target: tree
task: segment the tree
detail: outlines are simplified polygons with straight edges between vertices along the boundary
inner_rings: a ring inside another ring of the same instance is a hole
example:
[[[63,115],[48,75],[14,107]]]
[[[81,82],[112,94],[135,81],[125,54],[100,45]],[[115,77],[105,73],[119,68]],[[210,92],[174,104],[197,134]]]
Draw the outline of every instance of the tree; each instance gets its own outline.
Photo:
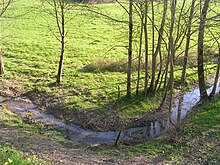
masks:
[[[132,59],[132,48],[133,32],[133,10],[132,12],[133,8],[133,0],[129,0],[129,14],[128,12],[129,16],[129,40],[128,55],[128,63],[127,78],[127,98],[131,98],[131,75]]]
[[[195,8],[195,4],[196,0],[192,0],[190,12],[188,23],[187,28],[186,43],[185,51],[184,55],[183,68],[181,77],[181,81],[183,88],[186,84],[186,70],[188,58],[190,44],[191,34],[192,21]]]
[[[175,21],[176,9],[177,0],[172,0],[171,3],[171,23],[169,33],[169,43],[168,56],[170,63],[170,73],[169,82],[167,88],[170,92],[169,93],[170,97],[169,102],[169,114],[171,114],[172,103],[173,93],[173,89],[174,73],[174,65],[175,51],[173,35]],[[171,119],[170,120],[171,122]]]
[[[4,70],[3,59],[2,53],[0,51],[0,75],[4,74]]]
[[[155,60],[154,65],[156,71],[156,59],[158,54],[160,54],[160,67],[157,80],[156,80],[155,84],[153,83],[155,82],[150,82],[152,83],[155,85],[152,85],[153,88],[154,86],[153,93],[155,93],[156,92],[158,83],[159,83],[159,81],[162,69],[162,64],[161,49],[161,45],[164,31],[165,21],[166,21],[167,9],[168,4],[167,0],[164,0],[163,7],[164,7],[163,10],[163,14],[160,27],[158,34],[158,37],[156,49],[154,53],[154,59],[155,57],[154,62]]]
[[[213,88],[210,94],[210,98],[214,97],[216,90],[218,82],[219,75],[220,71],[220,44],[218,44],[218,57],[217,62],[218,62],[216,71],[215,80],[214,81]]]
[[[136,95],[138,95],[139,91],[140,75],[141,66],[141,62],[142,46],[143,38],[144,24],[145,12],[143,10],[143,5],[144,4],[140,3],[140,6],[138,6],[140,10],[139,16],[140,18],[140,30],[139,43],[138,58],[138,75],[137,80],[136,91]]]
[[[150,86],[148,90],[150,91],[148,92],[153,92],[154,88],[155,79],[156,73],[156,68],[157,70],[156,65],[157,60],[156,56],[157,56],[154,52],[155,36],[155,18],[154,14],[155,16],[154,7],[154,0],[151,1],[152,18],[151,25],[152,23],[152,70],[151,68],[152,72],[151,81]]]
[[[144,32],[145,48],[145,70],[144,85],[144,92],[145,96],[147,95],[148,85],[148,30],[147,26],[148,20],[147,22],[148,6],[148,2],[149,1],[145,0],[144,9],[144,16],[145,14],[144,23]]]
[[[3,15],[7,10],[13,1],[14,0],[3,0],[0,4],[1,8],[0,6],[0,17],[1,19]],[[4,72],[3,57],[2,52],[0,52],[0,75],[5,73]]]
[[[53,7],[53,13],[50,12],[50,14],[54,17],[56,22],[56,26],[58,30],[58,36],[57,34],[53,32],[53,34],[55,37],[60,43],[60,56],[59,60],[58,71],[56,79],[56,82],[59,84],[61,82],[63,67],[64,58],[66,42],[66,34],[67,36],[66,27],[66,23],[69,22],[65,20],[65,16],[67,11],[72,8],[68,7],[71,6],[64,0],[53,0],[52,2],[48,0],[45,1],[49,4],[49,5]]]
[[[198,66],[198,73],[199,87],[201,98],[202,99],[206,99],[208,96],[206,89],[205,79],[204,70],[204,39],[205,21],[206,17],[210,1],[211,0],[205,0],[203,6],[200,16],[199,28],[198,41],[198,54],[197,58]]]
[[[216,37],[216,34],[215,34],[211,31],[212,30],[208,28],[209,31],[213,38],[217,44],[218,53],[217,62],[217,67],[215,75],[213,87],[211,92],[209,96],[211,99],[214,98],[216,91],[216,90],[218,83],[219,76],[220,70],[220,47],[219,36],[220,38],[219,33],[217,36],[219,37]]]
[[[1,8],[0,9],[0,17],[4,16],[3,15],[7,10],[13,1],[14,0],[3,0],[0,4]]]

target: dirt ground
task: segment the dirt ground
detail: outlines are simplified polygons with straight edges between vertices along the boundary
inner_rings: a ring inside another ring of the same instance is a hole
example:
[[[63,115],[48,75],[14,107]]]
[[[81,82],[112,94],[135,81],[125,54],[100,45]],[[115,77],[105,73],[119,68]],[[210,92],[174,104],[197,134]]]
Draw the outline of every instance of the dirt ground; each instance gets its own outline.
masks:
[[[87,165],[89,164],[93,165],[98,164],[106,164],[113,165],[120,164],[125,165],[130,164],[134,165],[159,164],[161,158],[150,159],[144,156],[142,156],[131,158],[122,158],[115,156],[104,155],[98,153],[101,151],[114,148],[115,146],[104,145],[96,146],[86,145],[71,141],[67,140],[64,136],[66,135],[58,135],[64,140],[60,140],[57,136],[54,136],[49,132],[34,131],[28,128],[28,123],[26,127],[21,127],[8,125],[0,125],[0,144],[8,146],[20,151],[25,155],[36,156],[36,160],[42,164],[46,164],[59,165],[59,164],[66,165],[83,164]],[[18,86],[13,83],[4,80],[4,89],[1,89],[1,92],[6,96],[18,96],[22,95],[22,89]],[[15,120],[11,122],[16,122]]]
[[[57,140],[53,139],[52,135],[36,133],[21,128],[9,126],[0,126],[0,142],[9,146],[26,154],[32,155],[36,155],[37,159],[40,163],[47,164],[59,165],[60,164],[64,165],[85,164],[85,165],[92,164],[113,164],[111,165],[120,164],[125,165],[130,164],[134,165],[149,164],[153,164],[157,162],[150,161],[145,160],[145,157],[138,157],[130,159],[122,159],[117,157],[113,157],[104,155],[100,155],[96,153],[96,149],[90,146],[86,146],[75,143],[71,143],[67,141],[62,144]],[[104,147],[106,146],[101,146]]]

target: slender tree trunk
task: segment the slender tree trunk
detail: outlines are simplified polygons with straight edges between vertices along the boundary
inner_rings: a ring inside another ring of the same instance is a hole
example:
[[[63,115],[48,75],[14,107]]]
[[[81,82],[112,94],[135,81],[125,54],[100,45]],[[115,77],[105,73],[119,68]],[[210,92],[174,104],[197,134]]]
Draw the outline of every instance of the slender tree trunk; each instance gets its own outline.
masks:
[[[57,81],[58,85],[61,81],[62,75],[63,64],[64,58],[65,46],[64,42],[65,42],[63,37],[62,36],[61,50],[60,58],[58,70]]]
[[[147,22],[148,7],[148,2],[149,1],[145,0],[145,7],[144,12],[145,10],[144,26],[144,35],[145,39],[144,37],[145,41],[145,75],[144,88],[144,92],[145,96],[147,95],[148,85],[148,33],[147,24],[148,20]]]
[[[173,35],[175,19],[176,7],[176,0],[171,0],[171,23],[169,31],[169,37],[168,54],[166,63],[165,74],[165,78],[164,83],[165,93],[163,97],[163,99],[160,106],[162,106],[164,103],[166,99],[168,94],[169,94],[169,119],[168,123],[169,122],[171,121],[170,117],[172,105],[173,86],[174,70],[174,63],[175,51]],[[168,77],[168,72],[169,74],[169,80]],[[169,68],[170,66],[170,70],[169,72]],[[168,78],[168,83],[167,81]]]
[[[155,82],[154,94],[155,93],[157,92],[158,83],[159,83],[162,72],[163,65],[162,58],[162,54],[161,50],[159,51],[159,55],[160,59],[159,57],[160,61],[160,65],[158,73],[157,78]]]
[[[4,68],[3,61],[3,57],[1,53],[0,54],[0,75],[4,74]]]
[[[188,23],[187,31],[186,40],[186,44],[184,56],[183,67],[182,71],[181,80],[182,87],[185,87],[186,85],[186,71],[188,59],[189,48],[190,44],[191,36],[191,32],[192,22],[194,11],[195,1],[197,0],[192,0],[192,2],[190,12]]]
[[[182,17],[184,9],[186,1],[187,0],[182,0],[182,3],[179,15],[175,22],[177,22],[177,24],[175,28],[176,30],[177,28],[176,36],[175,34],[176,37],[174,42],[174,46],[176,50],[181,44],[181,41],[179,45],[178,44],[179,40],[181,40],[181,38],[182,32],[181,32],[183,28],[181,25],[182,25],[181,22],[183,15]]]
[[[13,1],[14,0],[7,0],[9,1],[3,0],[0,4],[1,5],[0,16],[1,18],[2,16],[7,10]]]
[[[151,81],[149,89],[148,89],[151,94],[153,92],[155,79],[156,73],[156,68],[157,70],[156,65],[157,62],[156,55],[154,52],[155,33],[155,29],[154,31],[155,27],[154,28],[155,24],[154,11],[154,0],[151,0],[152,17],[152,72]]]
[[[158,38],[157,46],[154,54],[154,61],[156,62],[156,59],[155,58],[157,58],[158,53],[161,53],[160,50],[161,52],[161,46],[162,38],[164,30],[165,23],[167,12],[167,7],[168,5],[167,0],[164,0],[164,4],[163,13],[162,19],[159,31]],[[161,54],[160,55],[160,69],[158,75],[158,77],[155,83],[155,85],[153,85],[154,89],[153,88],[153,93],[157,92],[156,91],[159,80],[161,74],[162,66],[162,61]],[[157,63],[152,64],[155,65],[155,66],[152,67],[156,67],[156,66],[156,64]],[[156,72],[155,70],[155,74],[156,76]],[[153,83],[155,82],[150,82]]]
[[[165,88],[167,87],[167,83],[168,79],[167,81],[168,77],[168,73],[170,60],[169,58],[170,58],[168,55],[165,68],[165,74],[163,88]]]
[[[144,17],[142,12],[141,15],[141,25],[140,34],[140,38],[139,45],[140,43],[139,47],[138,62],[138,73],[137,82],[136,91],[136,95],[140,94],[139,93],[139,88],[140,74],[141,64],[141,60],[142,46],[143,31],[143,27],[144,21],[143,23],[144,19],[143,21]]]
[[[157,90],[158,92],[161,88],[161,86],[163,82],[163,80],[166,70],[164,70],[161,75],[160,78],[160,83],[158,80],[159,83],[159,87],[158,85]]]
[[[219,45],[218,60],[217,68],[214,82],[212,92],[211,92],[209,97],[212,98],[214,97],[216,90],[218,82],[219,75],[220,69],[220,45]]]
[[[133,6],[133,0],[129,0],[129,40],[128,55],[128,63],[127,78],[127,98],[131,98],[131,74],[132,58],[132,42],[133,36],[132,38],[133,30],[133,10],[132,12]]]
[[[6,0],[8,1],[4,0],[0,2],[0,7],[1,5],[0,10],[0,20],[4,14],[12,3],[14,1],[12,0]],[[0,75],[4,74],[4,69],[3,56],[1,52],[0,53]]]
[[[61,14],[61,29],[60,31],[61,39],[60,43],[61,41],[61,51],[59,64],[57,78],[57,83],[59,84],[61,81],[62,74],[63,64],[64,59],[65,45],[65,13],[64,8],[65,4],[64,0],[62,0],[62,3],[60,0]]]
[[[171,110],[172,106],[173,92],[173,88],[174,72],[174,65],[175,51],[173,35],[174,26],[175,20],[176,6],[177,0],[172,0],[171,5],[171,22],[169,38],[169,54],[168,52],[170,59],[170,76],[168,86],[167,88],[169,89],[169,111],[170,119],[169,119],[171,122]]]
[[[204,37],[205,21],[209,5],[210,1],[211,0],[205,0],[204,3],[202,11],[200,17],[199,31],[198,38],[198,70],[199,89],[200,91],[201,99],[206,99],[208,96],[206,89],[205,79],[204,70],[204,41]]]

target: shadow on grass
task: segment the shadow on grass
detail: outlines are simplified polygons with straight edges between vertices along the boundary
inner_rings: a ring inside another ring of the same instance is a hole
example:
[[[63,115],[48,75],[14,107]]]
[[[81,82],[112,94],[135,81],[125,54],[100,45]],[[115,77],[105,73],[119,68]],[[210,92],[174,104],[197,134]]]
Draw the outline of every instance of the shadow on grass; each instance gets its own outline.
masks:
[[[88,73],[92,73],[109,72],[119,72],[126,73],[127,71],[127,59],[125,58],[121,59],[117,61],[113,61],[109,59],[100,58],[93,61],[89,64],[84,66],[84,67],[77,71]],[[138,70],[138,61],[137,59],[133,59],[132,70],[134,72]],[[142,61],[144,60],[141,60],[140,70],[144,70],[144,63]]]

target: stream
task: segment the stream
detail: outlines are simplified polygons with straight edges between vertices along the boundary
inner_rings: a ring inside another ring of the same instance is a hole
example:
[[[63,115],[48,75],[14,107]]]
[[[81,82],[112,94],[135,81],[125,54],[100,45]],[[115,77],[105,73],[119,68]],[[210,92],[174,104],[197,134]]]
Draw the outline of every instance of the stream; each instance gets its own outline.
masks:
[[[63,130],[67,132],[68,136],[71,140],[88,144],[105,143],[114,143],[119,134],[119,131],[99,132],[93,131],[82,128],[80,126],[73,124],[65,124],[62,120],[57,118],[50,114],[47,114],[38,109],[38,107],[31,102],[20,101],[12,98],[5,98],[4,101],[0,95],[0,107],[3,102],[6,102],[8,109],[20,115],[24,121],[25,120],[28,119],[35,122],[39,122],[44,124],[48,128],[52,129]],[[149,139],[157,137],[167,131],[169,124],[167,121],[174,124],[181,122],[185,118],[187,113],[199,102],[200,96],[198,87],[186,92],[180,97],[174,100],[171,112],[171,117],[169,117],[170,121],[166,116],[162,119],[151,122],[142,127],[138,127],[130,128],[124,130],[120,132],[119,142],[124,142],[128,141],[132,139]],[[220,93],[220,80],[217,86],[216,93]],[[210,94],[212,87],[206,90]]]

